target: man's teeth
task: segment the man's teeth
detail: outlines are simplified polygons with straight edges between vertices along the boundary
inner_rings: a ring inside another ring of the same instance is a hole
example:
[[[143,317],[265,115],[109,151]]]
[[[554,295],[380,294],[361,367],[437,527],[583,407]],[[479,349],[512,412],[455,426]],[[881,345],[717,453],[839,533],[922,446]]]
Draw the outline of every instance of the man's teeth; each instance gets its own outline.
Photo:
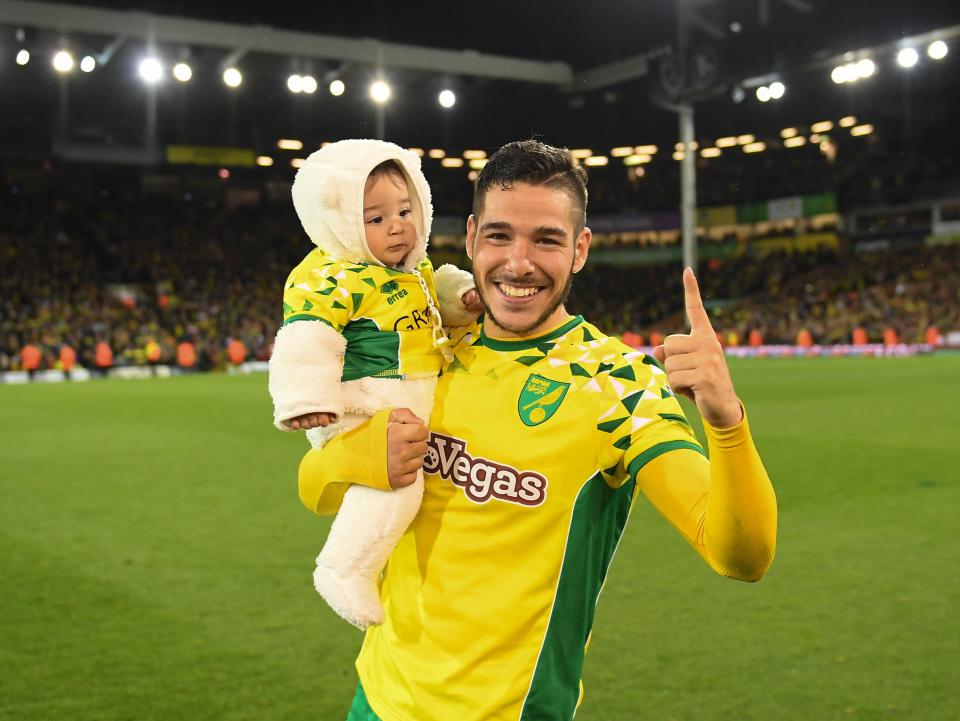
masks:
[[[502,284],[498,284],[499,289],[506,295],[512,297],[526,297],[536,294],[540,289],[536,287],[517,287],[500,283]]]

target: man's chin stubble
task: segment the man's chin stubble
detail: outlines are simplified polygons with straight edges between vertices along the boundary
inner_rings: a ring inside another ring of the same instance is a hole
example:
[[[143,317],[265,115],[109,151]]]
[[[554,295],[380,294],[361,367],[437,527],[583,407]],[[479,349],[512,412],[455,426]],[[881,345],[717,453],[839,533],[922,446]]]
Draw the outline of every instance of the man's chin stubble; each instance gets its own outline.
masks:
[[[548,306],[538,319],[531,324],[520,327],[509,327],[499,320],[492,312],[479,283],[475,285],[484,309],[485,316],[498,327],[506,332],[518,335],[525,335],[538,328],[561,306],[565,303],[572,284],[572,275],[569,275],[564,288]]]

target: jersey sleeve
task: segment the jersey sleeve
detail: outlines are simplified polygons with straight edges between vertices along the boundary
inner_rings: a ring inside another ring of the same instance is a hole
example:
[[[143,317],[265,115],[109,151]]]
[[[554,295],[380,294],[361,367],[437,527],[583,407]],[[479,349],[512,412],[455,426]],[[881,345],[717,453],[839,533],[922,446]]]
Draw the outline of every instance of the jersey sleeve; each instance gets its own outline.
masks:
[[[706,455],[696,438],[675,395],[666,383],[666,375],[652,357],[637,353],[627,353],[608,374],[601,393],[597,424],[600,435],[600,465],[606,481],[613,486],[619,486],[637,475],[647,463],[665,453],[681,449],[687,449]]]
[[[745,412],[744,418],[736,427],[716,429],[704,424],[711,453],[710,461],[694,451],[682,450],[653,458],[638,471],[636,478],[637,486],[658,511],[694,548],[718,574],[744,581],[758,581],[766,572],[775,556],[777,528],[777,504],[773,487],[753,442]]]
[[[336,436],[321,448],[308,451],[300,465],[298,475],[298,489],[301,502],[311,511],[319,515],[329,515],[337,512],[345,494],[351,484],[358,484],[382,490],[390,490],[387,466],[387,428],[391,411],[387,409],[378,413],[352,430]]]
[[[365,288],[362,283],[357,282],[354,274],[335,263],[323,262],[312,253],[292,271],[286,282],[283,297],[283,325],[302,320],[321,321],[332,327],[334,331],[341,333],[370,288]]]

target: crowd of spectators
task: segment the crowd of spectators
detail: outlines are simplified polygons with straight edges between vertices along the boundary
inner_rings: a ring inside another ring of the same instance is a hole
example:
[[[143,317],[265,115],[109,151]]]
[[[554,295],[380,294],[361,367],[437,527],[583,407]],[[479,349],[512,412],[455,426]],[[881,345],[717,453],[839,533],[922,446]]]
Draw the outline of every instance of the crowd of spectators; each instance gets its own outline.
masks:
[[[83,184],[70,188],[43,186],[29,190],[11,182],[0,189],[0,371],[18,367],[26,343],[40,347],[45,367],[55,367],[61,346],[73,347],[81,365],[92,366],[97,343],[106,342],[113,350],[115,365],[145,363],[149,344],[159,347],[159,363],[176,363],[176,346],[185,341],[194,345],[199,369],[224,366],[227,343],[240,339],[250,359],[267,359],[280,318],[282,283],[290,269],[311,249],[287,198],[236,206],[187,194],[150,195]],[[959,331],[960,248],[956,246],[870,254],[840,254],[835,250],[754,254],[705,262],[700,269],[701,284],[719,330],[745,338],[751,330],[759,330],[767,342],[793,342],[803,328],[818,342],[847,342],[854,325],[863,326],[871,340],[879,340],[885,328],[894,327],[904,341],[921,340],[927,326]],[[576,279],[569,307],[610,332],[670,332],[682,329],[680,274],[673,265],[605,265],[591,262]]]

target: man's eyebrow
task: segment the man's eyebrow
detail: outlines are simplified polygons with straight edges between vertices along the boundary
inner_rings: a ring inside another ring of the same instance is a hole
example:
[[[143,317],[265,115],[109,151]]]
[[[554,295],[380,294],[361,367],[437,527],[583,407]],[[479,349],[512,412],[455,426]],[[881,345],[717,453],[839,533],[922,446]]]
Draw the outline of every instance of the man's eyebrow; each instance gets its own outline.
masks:
[[[481,224],[480,231],[484,232],[488,230],[512,230],[511,224],[505,221],[492,221]]]
[[[535,229],[534,234],[540,236],[556,236],[565,238],[569,235],[563,228],[550,226],[540,226]]]

